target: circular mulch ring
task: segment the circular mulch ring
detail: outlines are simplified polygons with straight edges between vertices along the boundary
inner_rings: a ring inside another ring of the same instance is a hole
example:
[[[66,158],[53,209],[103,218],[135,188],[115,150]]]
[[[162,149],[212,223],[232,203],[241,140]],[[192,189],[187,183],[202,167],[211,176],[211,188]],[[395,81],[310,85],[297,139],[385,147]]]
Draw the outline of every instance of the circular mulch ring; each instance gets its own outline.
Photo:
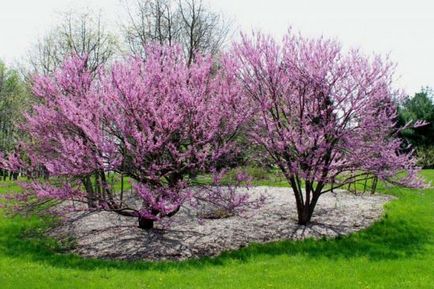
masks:
[[[318,202],[311,224],[307,226],[297,225],[295,202],[291,189],[287,188],[263,187],[253,187],[248,192],[255,196],[262,194],[267,196],[267,201],[260,209],[248,209],[242,217],[236,216],[220,219],[197,221],[197,209],[184,207],[172,218],[169,228],[163,228],[161,224],[157,224],[155,229],[146,232],[137,227],[137,219],[125,217],[109,212],[88,212],[72,213],[66,216],[65,222],[50,233],[57,238],[73,237],[76,245],[73,252],[83,256],[90,257],[137,260],[178,260],[218,255],[224,251],[238,249],[246,246],[250,243],[262,243],[280,240],[329,237],[349,234],[368,227],[383,215],[383,205],[394,197],[379,194],[358,196],[340,190],[322,195]]]

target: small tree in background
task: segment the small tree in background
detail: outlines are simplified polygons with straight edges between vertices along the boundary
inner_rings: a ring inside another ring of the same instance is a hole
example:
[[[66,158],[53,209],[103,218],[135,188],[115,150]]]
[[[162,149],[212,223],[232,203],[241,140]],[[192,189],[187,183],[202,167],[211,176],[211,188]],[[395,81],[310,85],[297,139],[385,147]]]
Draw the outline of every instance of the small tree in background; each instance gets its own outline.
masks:
[[[9,68],[0,61],[0,152],[3,154],[7,154],[14,151],[21,137],[23,137],[19,129],[19,125],[24,119],[23,114],[30,106],[30,92],[28,87],[17,71]],[[0,170],[1,176],[5,179],[8,175],[15,178],[19,175],[17,171],[12,171],[8,170]]]
[[[198,55],[195,64],[189,65],[180,47],[147,46],[147,58],[133,57],[105,71],[101,70],[98,78],[94,78],[84,58],[76,57],[68,60],[54,75],[37,77],[34,82],[33,93],[40,98],[40,104],[35,105],[23,128],[32,141],[22,144],[23,152],[29,157],[31,166],[43,166],[63,184],[56,187],[36,180],[25,188],[42,198],[86,202],[90,208],[114,211],[122,215],[137,217],[141,228],[148,229],[153,227],[154,221],[176,214],[181,205],[193,195],[188,176],[193,172],[212,170],[217,163],[235,150],[234,140],[247,115],[234,75],[214,68],[211,57]],[[123,192],[115,192],[106,176],[111,171],[133,178],[133,190],[143,203],[136,208],[124,200]]]
[[[67,57],[76,56],[86,60],[87,69],[93,73],[97,71],[99,67],[103,66],[109,62],[118,51],[118,42],[115,35],[106,29],[101,13],[87,10],[85,11],[75,10],[65,11],[60,14],[61,21],[48,32],[45,36],[38,40],[29,54],[27,61],[24,65],[25,74],[29,74],[30,78],[34,74],[40,74],[49,75],[55,72],[62,64]]]
[[[299,224],[305,225],[309,223],[319,198],[322,194],[351,183],[375,176],[382,180],[401,185],[416,187],[422,184],[416,175],[415,161],[410,154],[400,153],[401,141],[395,138],[395,121],[397,114],[393,99],[399,95],[392,87],[393,64],[378,57],[367,57],[355,50],[344,52],[339,44],[335,41],[324,39],[310,39],[289,33],[280,45],[270,37],[259,34],[253,40],[246,37],[232,50],[232,71],[237,71],[244,94],[249,98],[250,104],[254,111],[254,125],[250,131],[251,141],[264,148],[268,155],[281,170],[292,187],[296,201]]]

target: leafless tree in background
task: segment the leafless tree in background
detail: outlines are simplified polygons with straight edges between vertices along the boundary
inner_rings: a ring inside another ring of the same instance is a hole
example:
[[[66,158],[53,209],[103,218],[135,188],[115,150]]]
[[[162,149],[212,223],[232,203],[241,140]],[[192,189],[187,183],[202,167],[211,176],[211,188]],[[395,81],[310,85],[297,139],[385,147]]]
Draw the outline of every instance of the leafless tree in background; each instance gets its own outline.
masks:
[[[115,36],[106,30],[102,22],[101,14],[90,11],[86,12],[69,11],[62,14],[62,22],[43,38],[38,41],[29,56],[30,73],[48,74],[53,72],[59,64],[61,64],[64,58],[72,54],[76,54],[84,57],[88,56],[88,65],[91,71],[95,71],[100,66],[110,60],[116,52],[118,48],[118,44]]]
[[[171,45],[174,40],[178,39],[180,31],[177,24],[178,20],[173,5],[173,1],[166,0],[144,1],[137,0],[137,1],[132,9],[129,3],[125,2],[125,6],[127,10],[129,18],[124,30],[125,38],[130,50],[137,55],[143,52],[143,45],[150,42],[157,42],[161,44],[166,44]]]
[[[127,10],[129,18],[127,23],[124,28],[124,32],[125,38],[131,52],[138,54],[143,54],[143,48],[147,43],[156,42],[162,44],[172,45],[176,43],[181,44],[186,54],[189,64],[194,60],[194,56],[196,52],[204,52],[215,54],[219,51],[226,42],[230,29],[230,22],[220,14],[212,11],[208,8],[202,0],[135,0],[134,6],[125,1],[125,6]]]

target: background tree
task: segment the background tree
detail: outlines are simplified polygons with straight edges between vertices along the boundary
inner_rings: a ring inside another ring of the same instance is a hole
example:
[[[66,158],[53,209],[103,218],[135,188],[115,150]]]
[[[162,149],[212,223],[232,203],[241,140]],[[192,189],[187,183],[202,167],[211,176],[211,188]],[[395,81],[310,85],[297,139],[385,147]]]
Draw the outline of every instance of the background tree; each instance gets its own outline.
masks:
[[[167,45],[181,44],[190,65],[193,62],[195,53],[209,53],[213,55],[217,54],[225,43],[230,29],[230,23],[220,14],[212,11],[206,6],[202,0],[137,0],[133,6],[131,3],[126,2],[125,6],[129,16],[129,20],[124,29],[125,38],[131,51],[135,54],[143,54],[145,45],[154,42]]]
[[[400,152],[401,141],[395,138],[396,133],[395,122],[397,114],[393,99],[397,96],[391,85],[394,65],[377,57],[369,58],[354,50],[344,53],[338,43],[324,38],[312,39],[289,33],[280,44],[270,37],[259,34],[254,40],[244,37],[241,43],[236,44],[232,53],[233,63],[231,70],[235,71],[254,111],[254,119],[250,135],[252,142],[264,148],[268,155],[280,169],[292,187],[297,206],[298,223],[304,225],[309,223],[319,198],[323,194],[348,184],[374,176],[391,183],[409,186],[421,186],[421,182],[417,177],[414,160],[411,155]]]
[[[420,165],[426,168],[432,168],[434,165],[434,107],[432,90],[426,88],[412,97],[405,100],[399,108],[399,125],[403,126],[407,123],[416,120],[423,120],[427,122],[427,125],[415,128],[407,128],[401,132],[401,136],[415,149],[418,159]]]
[[[47,75],[53,73],[64,60],[67,57],[74,55],[87,59],[86,62],[89,70],[93,73],[101,66],[109,61],[114,56],[118,49],[118,43],[115,35],[108,31],[104,26],[101,13],[97,13],[93,11],[82,12],[76,11],[68,11],[61,14],[61,22],[55,27],[44,37],[38,41],[28,58],[30,74],[34,73]]]
[[[4,154],[11,153],[16,147],[22,135],[19,130],[19,126],[24,119],[23,114],[30,106],[30,97],[28,87],[17,71],[12,69],[8,69],[0,60],[0,152]],[[3,170],[1,175],[5,178],[9,172]],[[13,175],[16,177],[16,171]]]

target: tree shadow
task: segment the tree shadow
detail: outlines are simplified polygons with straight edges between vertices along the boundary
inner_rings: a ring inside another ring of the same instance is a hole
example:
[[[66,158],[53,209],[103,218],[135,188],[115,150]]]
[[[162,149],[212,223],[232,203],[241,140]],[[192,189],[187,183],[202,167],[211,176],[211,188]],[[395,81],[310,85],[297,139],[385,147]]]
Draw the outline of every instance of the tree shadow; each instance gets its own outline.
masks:
[[[223,257],[231,257],[244,260],[256,255],[269,255],[273,256],[282,255],[302,255],[314,258],[325,257],[331,259],[364,257],[375,261],[380,260],[410,258],[410,257],[421,254],[425,251],[425,246],[429,239],[429,232],[411,224],[404,220],[391,221],[383,220],[367,230],[355,233],[349,236],[339,237],[335,239],[327,239],[317,240],[309,239],[302,241],[285,241],[272,244],[255,244],[250,246],[237,252],[228,253]]]
[[[119,261],[83,258],[79,256],[66,253],[68,248],[68,244],[60,244],[52,239],[45,237],[44,233],[47,226],[44,219],[33,218],[29,219],[19,218],[9,219],[0,224],[0,255],[16,258],[24,258],[47,264],[54,267],[71,268],[85,270],[92,270],[102,268],[112,268],[124,270],[153,270],[164,271],[172,269],[183,270],[208,266],[216,266],[223,265],[230,261],[247,262],[261,256],[279,256],[284,255],[288,256],[301,255],[310,258],[331,258],[329,259],[364,257],[374,260],[396,259],[409,258],[415,255],[423,254],[430,237],[430,231],[403,218],[390,218],[386,217],[366,230],[348,236],[332,239],[293,241],[283,241],[264,244],[252,244],[239,250],[226,252],[217,257],[205,257],[200,259],[177,262],[171,261],[154,262],[136,261]]]

